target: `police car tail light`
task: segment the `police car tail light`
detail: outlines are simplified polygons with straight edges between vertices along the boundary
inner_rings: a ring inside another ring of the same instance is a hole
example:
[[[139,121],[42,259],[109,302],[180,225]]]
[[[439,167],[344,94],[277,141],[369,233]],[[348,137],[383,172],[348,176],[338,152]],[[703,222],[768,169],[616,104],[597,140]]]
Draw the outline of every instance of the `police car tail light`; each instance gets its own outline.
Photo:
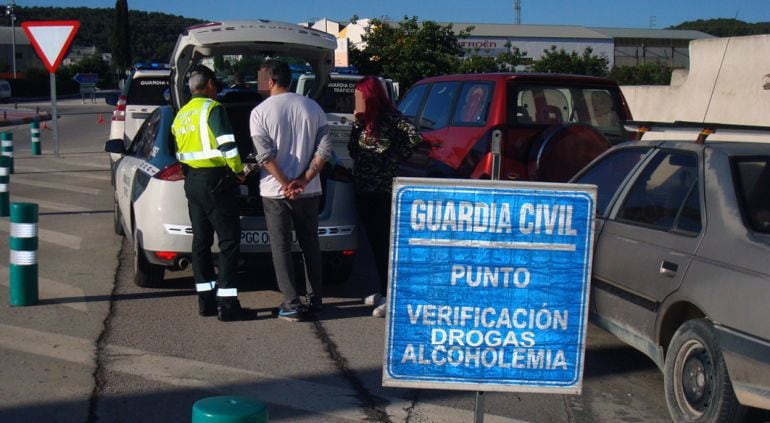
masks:
[[[167,166],[155,174],[154,177],[161,180],[168,181],[178,181],[184,179],[184,175],[182,170],[182,166],[179,162],[171,165]]]
[[[171,261],[175,259],[179,253],[175,252],[161,251],[157,251],[153,254],[158,258],[164,260]]]
[[[121,94],[118,99],[115,110],[113,112],[112,121],[125,121],[127,97]]]

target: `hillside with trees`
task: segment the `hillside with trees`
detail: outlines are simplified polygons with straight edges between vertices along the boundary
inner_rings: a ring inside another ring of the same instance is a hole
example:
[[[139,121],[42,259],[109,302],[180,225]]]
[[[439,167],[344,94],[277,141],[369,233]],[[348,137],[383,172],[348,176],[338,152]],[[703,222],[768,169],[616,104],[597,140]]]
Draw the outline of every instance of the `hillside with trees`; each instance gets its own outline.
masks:
[[[708,20],[704,20],[688,21],[667,29],[696,30],[718,37],[743,36],[763,34],[770,34],[770,22],[749,23],[735,19],[712,19]]]
[[[184,28],[204,22],[200,20],[156,12],[149,12],[129,10],[128,14],[130,25],[130,45],[132,61],[152,61],[167,62],[178,36]],[[112,52],[111,39],[115,25],[116,8],[93,8],[25,7],[17,5],[15,9],[18,22],[33,21],[68,20],[78,20],[81,25],[72,44],[88,47],[95,45],[100,52]]]

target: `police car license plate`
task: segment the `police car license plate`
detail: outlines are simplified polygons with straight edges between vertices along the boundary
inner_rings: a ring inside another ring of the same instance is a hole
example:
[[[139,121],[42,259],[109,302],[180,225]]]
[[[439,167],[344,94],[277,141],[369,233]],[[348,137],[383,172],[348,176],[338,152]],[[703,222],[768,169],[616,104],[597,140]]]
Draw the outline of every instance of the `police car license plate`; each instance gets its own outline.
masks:
[[[267,230],[253,230],[251,231],[241,231],[241,236],[240,245],[270,245],[270,238],[269,234]],[[294,231],[292,231],[292,243],[297,243],[296,235]]]

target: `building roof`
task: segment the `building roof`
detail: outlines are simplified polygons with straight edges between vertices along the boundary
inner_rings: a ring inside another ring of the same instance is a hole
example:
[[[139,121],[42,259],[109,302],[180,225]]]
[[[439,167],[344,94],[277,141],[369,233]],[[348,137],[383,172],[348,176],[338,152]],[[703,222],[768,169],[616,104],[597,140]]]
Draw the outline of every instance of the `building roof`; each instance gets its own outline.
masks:
[[[497,24],[454,22],[448,23],[444,21],[441,25],[451,24],[455,31],[459,31],[469,27],[473,27],[469,35],[473,37],[504,37],[527,38],[586,39],[617,39],[622,38],[645,39],[693,40],[715,37],[700,31],[694,30],[628,28],[589,27],[566,25],[541,25],[519,24]]]
[[[710,38],[716,37],[700,31],[694,30],[655,29],[631,28],[616,28],[594,27],[590,29],[616,39],[621,38],[652,39],[668,39],[691,40]]]

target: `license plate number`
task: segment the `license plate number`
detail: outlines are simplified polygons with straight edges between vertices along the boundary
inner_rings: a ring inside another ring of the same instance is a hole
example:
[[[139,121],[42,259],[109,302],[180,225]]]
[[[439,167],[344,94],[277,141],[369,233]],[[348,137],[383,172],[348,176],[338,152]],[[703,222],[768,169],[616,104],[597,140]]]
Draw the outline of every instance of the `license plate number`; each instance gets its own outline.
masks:
[[[270,245],[270,237],[268,231],[264,230],[256,230],[254,231],[242,231],[241,236],[240,245]],[[297,239],[294,231],[292,231],[292,243],[297,243]]]

